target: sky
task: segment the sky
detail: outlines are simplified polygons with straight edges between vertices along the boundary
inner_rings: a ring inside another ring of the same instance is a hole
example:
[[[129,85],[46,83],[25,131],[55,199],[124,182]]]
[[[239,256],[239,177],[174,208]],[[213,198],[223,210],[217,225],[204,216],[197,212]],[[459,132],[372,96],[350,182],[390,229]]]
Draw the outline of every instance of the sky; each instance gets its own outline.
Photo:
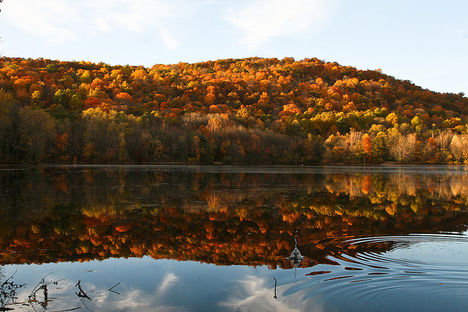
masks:
[[[0,5],[0,55],[16,57],[87,61],[148,66],[182,62],[195,62],[228,58],[259,57],[293,57],[297,60],[313,57],[363,69],[380,69],[385,73],[400,79],[409,80],[422,87],[439,92],[468,93],[468,1],[461,0],[287,0],[81,0],[5,0]]]

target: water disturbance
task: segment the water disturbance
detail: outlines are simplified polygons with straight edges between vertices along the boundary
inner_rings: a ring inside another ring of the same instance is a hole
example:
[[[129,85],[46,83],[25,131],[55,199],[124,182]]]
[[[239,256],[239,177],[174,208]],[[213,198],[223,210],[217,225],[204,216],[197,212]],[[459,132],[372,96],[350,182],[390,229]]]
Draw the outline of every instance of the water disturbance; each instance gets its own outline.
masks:
[[[31,311],[468,311],[468,174],[464,167],[329,167],[323,168],[180,166],[46,166],[0,171],[0,310]]]

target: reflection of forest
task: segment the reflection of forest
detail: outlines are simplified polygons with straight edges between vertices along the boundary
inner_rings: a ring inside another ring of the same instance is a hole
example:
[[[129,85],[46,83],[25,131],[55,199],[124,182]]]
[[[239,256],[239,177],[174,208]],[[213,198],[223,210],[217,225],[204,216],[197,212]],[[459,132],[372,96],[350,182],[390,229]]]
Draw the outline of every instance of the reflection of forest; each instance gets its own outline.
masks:
[[[468,222],[468,175],[454,172],[442,175],[374,174],[264,174],[175,172],[135,171],[107,169],[57,169],[50,168],[33,171],[4,171],[0,173],[0,263],[36,263],[100,259],[112,257],[139,257],[147,255],[156,259],[163,258],[200,261],[218,264],[240,264],[291,267],[286,258],[294,246],[293,236],[299,234],[299,247],[305,258],[301,266],[330,262],[325,256],[345,252],[352,255],[366,246],[342,244],[344,238],[359,235],[402,234],[413,232],[462,231]],[[377,245],[367,246],[374,251],[388,250],[389,244]]]

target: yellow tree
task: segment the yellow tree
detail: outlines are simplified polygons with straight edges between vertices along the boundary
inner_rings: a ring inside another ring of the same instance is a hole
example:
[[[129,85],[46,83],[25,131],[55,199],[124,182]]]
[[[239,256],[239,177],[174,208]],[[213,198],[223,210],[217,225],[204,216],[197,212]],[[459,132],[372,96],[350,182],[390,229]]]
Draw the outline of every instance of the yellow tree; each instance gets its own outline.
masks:
[[[372,151],[372,144],[370,136],[367,133],[363,135],[362,140],[362,146],[364,153],[364,159],[365,161],[369,161],[371,157]]]

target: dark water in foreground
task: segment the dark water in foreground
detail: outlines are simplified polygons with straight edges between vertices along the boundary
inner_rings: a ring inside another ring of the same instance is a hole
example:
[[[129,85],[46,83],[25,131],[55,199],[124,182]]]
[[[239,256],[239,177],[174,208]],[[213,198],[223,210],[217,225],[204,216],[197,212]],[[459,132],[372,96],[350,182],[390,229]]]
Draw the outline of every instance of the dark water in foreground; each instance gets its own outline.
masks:
[[[123,167],[103,166],[59,167],[28,169],[0,169],[0,311],[169,311],[468,311],[468,171],[466,167],[351,168],[337,167],[315,168],[267,168],[193,167],[187,166]],[[296,257],[289,257],[296,246]]]

